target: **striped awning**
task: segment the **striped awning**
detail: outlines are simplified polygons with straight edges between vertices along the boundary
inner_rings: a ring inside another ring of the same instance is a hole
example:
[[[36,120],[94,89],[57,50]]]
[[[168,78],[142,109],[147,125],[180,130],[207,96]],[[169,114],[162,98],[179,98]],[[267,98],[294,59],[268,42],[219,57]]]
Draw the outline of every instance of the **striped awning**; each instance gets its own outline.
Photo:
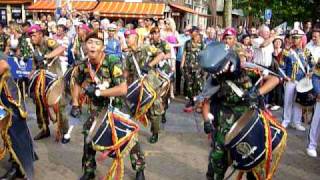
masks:
[[[0,4],[21,4],[32,3],[32,0],[0,0]]]
[[[197,14],[197,12],[196,12],[192,9],[188,7],[181,5],[170,2],[169,1],[169,5],[170,7],[179,11],[185,12],[193,14]]]
[[[33,12],[54,12],[56,7],[55,0],[40,0],[28,7],[28,11]],[[97,2],[89,1],[72,1],[72,8],[78,11],[93,11],[93,10],[97,4]],[[66,0],[61,3],[61,7],[63,8],[67,6]]]
[[[109,17],[136,18],[140,18],[155,17],[162,18],[164,15],[165,5],[164,3],[160,3],[130,2],[100,2],[100,3],[94,11],[99,12],[100,12],[101,16]]]

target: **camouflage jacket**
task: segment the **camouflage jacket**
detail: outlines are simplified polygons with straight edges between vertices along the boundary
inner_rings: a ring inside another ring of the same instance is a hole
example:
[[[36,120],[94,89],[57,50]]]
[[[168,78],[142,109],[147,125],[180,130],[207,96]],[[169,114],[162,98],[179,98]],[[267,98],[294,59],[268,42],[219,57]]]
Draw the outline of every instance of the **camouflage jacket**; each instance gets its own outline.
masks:
[[[46,37],[44,37],[44,38],[40,44],[40,45],[34,47],[35,51],[33,54],[33,57],[38,55],[43,56],[49,53],[58,47],[59,47],[59,45],[56,40]],[[36,61],[34,61],[34,64],[37,68],[38,66],[38,65]]]
[[[9,36],[7,34],[3,33],[1,34],[0,35],[0,52],[4,52],[6,47],[8,44]]]
[[[186,43],[184,48],[186,53],[186,66],[194,66],[198,63],[197,61],[198,53],[202,50],[204,49],[204,44],[202,43],[195,43],[191,41],[193,40],[188,40]]]
[[[148,53],[149,46],[143,46],[145,47],[141,47],[135,50],[129,50],[129,51],[125,53],[124,66],[124,68],[128,73],[130,81],[129,81],[131,84],[132,80],[134,80],[139,78],[138,75],[133,59],[135,56],[136,61],[140,68],[141,68],[147,63],[151,61],[150,53]]]
[[[32,57],[32,51],[27,41],[27,38],[30,38],[26,35],[28,34],[21,34],[23,35],[19,38],[19,42],[18,47],[19,48],[21,52],[21,56],[28,59],[28,58]]]
[[[85,88],[87,86],[92,83],[97,84],[94,77],[91,77],[90,71],[95,73],[96,78],[98,78],[100,82],[100,84],[108,84],[106,88],[110,88],[118,85],[124,82],[126,82],[125,78],[123,76],[123,66],[120,59],[118,57],[110,55],[106,55],[106,56],[101,66],[96,69],[97,68],[86,61],[78,65],[75,70],[74,77],[76,81],[76,83],[80,85]],[[109,98],[105,97],[98,97],[98,99],[92,99],[92,104],[97,107],[107,107],[109,104]],[[113,106],[118,108],[122,108],[123,104],[122,98],[116,97],[113,102]]]
[[[167,54],[171,52],[171,48],[169,44],[166,42],[161,40],[160,42],[151,42],[150,46],[149,48],[152,55],[151,56],[152,58],[156,57],[159,53],[162,53]],[[169,64],[167,63],[159,63],[162,64],[157,66],[160,70],[168,73],[170,70],[171,69]]]

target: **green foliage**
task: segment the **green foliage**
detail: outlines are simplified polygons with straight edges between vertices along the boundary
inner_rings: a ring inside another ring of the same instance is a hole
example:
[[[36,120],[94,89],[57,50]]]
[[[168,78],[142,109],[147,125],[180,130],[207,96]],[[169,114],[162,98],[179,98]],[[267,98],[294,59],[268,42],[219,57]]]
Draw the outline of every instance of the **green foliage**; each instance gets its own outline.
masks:
[[[243,9],[246,16],[251,15],[255,18],[257,19],[261,18],[264,14],[265,9],[269,8],[272,9],[272,21],[271,19],[272,24],[278,24],[284,21],[286,21],[290,24],[291,24],[295,21],[303,21],[307,19],[312,18],[312,8],[313,3],[308,0],[239,0],[234,2],[238,4],[236,4],[235,7]]]

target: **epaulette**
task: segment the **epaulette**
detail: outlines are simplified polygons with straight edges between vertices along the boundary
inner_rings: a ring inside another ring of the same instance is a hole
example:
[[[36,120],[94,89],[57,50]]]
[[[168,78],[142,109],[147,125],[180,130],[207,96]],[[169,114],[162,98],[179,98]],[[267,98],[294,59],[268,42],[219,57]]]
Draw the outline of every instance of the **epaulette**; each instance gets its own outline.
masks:
[[[289,56],[289,51],[285,49],[284,49],[282,54],[284,55],[282,56]]]
[[[55,48],[53,47],[57,46],[57,41],[51,38],[48,38],[46,42],[49,48]]]

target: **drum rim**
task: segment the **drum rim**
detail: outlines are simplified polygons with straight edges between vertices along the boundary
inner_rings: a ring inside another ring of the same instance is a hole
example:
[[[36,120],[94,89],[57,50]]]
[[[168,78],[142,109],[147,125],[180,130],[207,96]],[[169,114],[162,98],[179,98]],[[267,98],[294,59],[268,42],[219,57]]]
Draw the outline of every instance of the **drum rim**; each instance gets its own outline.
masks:
[[[308,78],[307,79],[306,77],[302,79],[297,83],[296,88],[297,92],[300,93],[306,93],[312,90],[313,88],[312,80]],[[304,86],[307,85],[309,86]]]
[[[246,112],[232,125],[232,126],[228,132],[225,137],[225,145],[229,145],[232,141],[246,126],[251,119],[254,115],[256,113],[258,113],[254,110],[250,110]],[[257,116],[257,120],[259,117],[260,116]],[[245,117],[250,117],[246,119]],[[239,128],[236,127],[240,126],[239,127]],[[256,119],[255,120],[256,122]]]
[[[56,84],[60,83],[62,85],[61,90],[62,88],[61,92],[62,93],[58,96],[56,101],[54,101],[56,102],[52,104],[47,101],[48,105],[53,105],[59,102],[62,97],[63,92],[63,88],[64,84],[63,83],[62,78],[59,78],[55,79],[52,83],[52,85],[47,87],[45,91],[46,95],[46,99],[48,100],[49,93],[51,93],[53,86],[54,88]]]

